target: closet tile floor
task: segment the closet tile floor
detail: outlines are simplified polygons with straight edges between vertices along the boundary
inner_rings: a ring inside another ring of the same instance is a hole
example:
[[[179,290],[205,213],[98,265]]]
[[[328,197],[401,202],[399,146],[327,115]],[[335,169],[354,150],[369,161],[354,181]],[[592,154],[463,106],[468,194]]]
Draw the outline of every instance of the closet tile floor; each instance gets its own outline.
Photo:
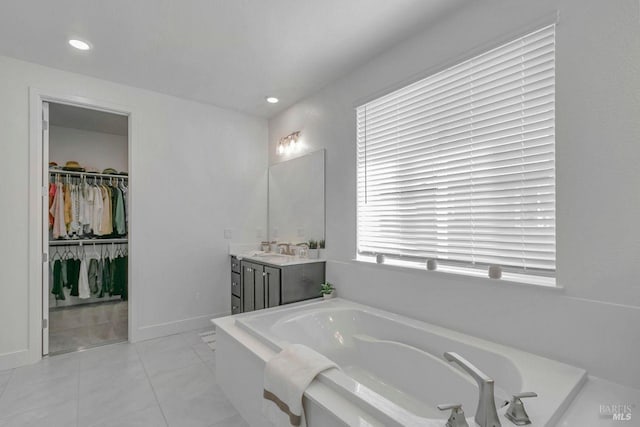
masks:
[[[49,351],[51,355],[65,352],[74,351],[108,343],[127,341],[128,331],[128,301],[114,301],[112,302],[98,303],[81,306],[66,307],[51,310],[49,316]]]
[[[129,426],[172,427],[248,427],[217,385],[215,374],[215,354],[200,338],[198,330],[133,344],[121,343],[46,358],[36,364],[7,371],[0,371],[0,427],[58,427],[125,427]]]

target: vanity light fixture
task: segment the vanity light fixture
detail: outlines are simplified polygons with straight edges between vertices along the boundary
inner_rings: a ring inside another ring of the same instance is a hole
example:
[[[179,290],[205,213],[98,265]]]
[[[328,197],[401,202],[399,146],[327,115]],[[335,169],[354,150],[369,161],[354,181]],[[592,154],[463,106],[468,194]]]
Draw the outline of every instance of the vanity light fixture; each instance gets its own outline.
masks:
[[[296,131],[280,139],[278,143],[277,152],[281,155],[287,152],[293,151],[295,148],[297,146],[300,134],[300,131]]]
[[[265,98],[268,103],[274,104],[279,102],[279,99],[276,97],[270,96]]]
[[[84,41],[76,39],[70,39],[68,42],[71,46],[79,50],[86,51],[91,49],[91,48],[90,44]]]

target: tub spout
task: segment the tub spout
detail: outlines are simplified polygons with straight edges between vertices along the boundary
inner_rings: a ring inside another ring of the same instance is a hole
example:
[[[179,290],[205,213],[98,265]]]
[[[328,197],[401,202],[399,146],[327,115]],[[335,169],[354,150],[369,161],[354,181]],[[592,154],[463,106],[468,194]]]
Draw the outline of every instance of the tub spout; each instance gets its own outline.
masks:
[[[481,371],[467,360],[455,352],[444,352],[444,358],[450,362],[454,362],[458,365],[475,379],[478,385],[479,393],[479,400],[475,418],[476,423],[481,427],[499,427],[501,426],[495,405],[494,394],[494,380]]]

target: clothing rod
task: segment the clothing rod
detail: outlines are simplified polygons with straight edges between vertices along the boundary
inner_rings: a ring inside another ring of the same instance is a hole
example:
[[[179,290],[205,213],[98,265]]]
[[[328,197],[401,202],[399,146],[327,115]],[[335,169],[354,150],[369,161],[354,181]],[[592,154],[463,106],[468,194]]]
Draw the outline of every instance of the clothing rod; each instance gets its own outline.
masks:
[[[82,172],[59,170],[54,170],[50,169],[49,172],[50,175],[59,175],[63,176],[66,175],[78,177],[84,176],[91,177],[114,178],[119,179],[123,179],[128,180],[128,175],[105,174],[101,173],[86,172]]]
[[[128,244],[128,238],[112,238],[110,239],[87,239],[65,240],[53,240],[49,241],[49,246],[65,246],[76,245],[81,246],[85,245],[102,244],[111,244],[109,243],[118,244]]]

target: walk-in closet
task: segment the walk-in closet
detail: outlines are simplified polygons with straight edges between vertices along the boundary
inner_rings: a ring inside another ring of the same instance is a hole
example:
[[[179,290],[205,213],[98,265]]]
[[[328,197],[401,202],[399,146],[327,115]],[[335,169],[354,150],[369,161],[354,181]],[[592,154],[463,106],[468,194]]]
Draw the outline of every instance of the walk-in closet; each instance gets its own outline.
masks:
[[[128,239],[130,225],[128,219],[129,198],[128,185],[128,117],[102,111],[55,103],[43,103],[43,142],[48,161],[45,167],[48,180],[48,202],[45,228],[48,242],[48,274],[44,275],[44,305],[43,354],[58,354],[121,341],[128,340]]]

